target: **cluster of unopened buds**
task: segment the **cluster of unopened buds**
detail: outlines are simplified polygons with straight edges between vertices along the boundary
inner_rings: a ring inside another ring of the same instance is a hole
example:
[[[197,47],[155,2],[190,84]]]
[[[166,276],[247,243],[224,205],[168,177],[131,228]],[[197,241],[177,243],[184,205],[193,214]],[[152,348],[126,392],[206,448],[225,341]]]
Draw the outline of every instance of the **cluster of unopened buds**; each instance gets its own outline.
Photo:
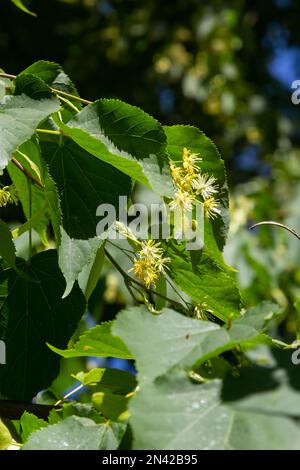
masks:
[[[148,289],[149,287],[156,284],[160,276],[166,272],[167,264],[171,261],[169,257],[164,257],[164,250],[161,245],[161,243],[154,240],[139,241],[131,230],[121,222],[116,222],[115,226],[118,232],[136,245],[137,249],[132,268],[128,271],[133,271],[136,277],[142,281]]]
[[[197,153],[192,153],[188,148],[183,148],[182,158],[182,162],[180,166],[171,161],[170,162],[171,173],[176,190],[173,200],[169,204],[171,209],[174,210],[178,208],[188,212],[192,211],[193,207],[196,203],[202,202],[204,210],[205,217],[213,219],[220,215],[219,203],[215,196],[218,191],[216,184],[216,179],[206,173],[201,173],[196,164],[202,160]],[[202,201],[198,201],[198,196],[201,196]]]

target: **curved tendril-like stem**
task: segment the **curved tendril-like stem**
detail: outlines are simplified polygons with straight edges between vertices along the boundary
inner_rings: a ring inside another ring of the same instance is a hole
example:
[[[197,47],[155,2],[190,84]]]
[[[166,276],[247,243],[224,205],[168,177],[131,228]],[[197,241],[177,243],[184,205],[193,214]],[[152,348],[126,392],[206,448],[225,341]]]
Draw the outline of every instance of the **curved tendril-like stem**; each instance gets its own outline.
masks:
[[[274,221],[262,221],[251,226],[250,229],[252,229],[262,225],[271,225],[280,227],[286,230],[293,235],[299,240],[300,240],[300,234],[299,234],[293,229],[281,223]]]

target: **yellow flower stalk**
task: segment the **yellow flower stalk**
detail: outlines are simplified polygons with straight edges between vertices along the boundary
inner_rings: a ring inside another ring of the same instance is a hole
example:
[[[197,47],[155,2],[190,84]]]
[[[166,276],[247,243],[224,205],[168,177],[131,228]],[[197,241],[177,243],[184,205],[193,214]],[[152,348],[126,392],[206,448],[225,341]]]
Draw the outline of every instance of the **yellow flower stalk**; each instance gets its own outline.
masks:
[[[192,153],[186,148],[184,148],[183,151],[183,157],[182,155],[183,161],[183,169],[189,174],[193,174],[197,172],[197,170],[196,163],[203,160],[200,158],[198,154]]]
[[[170,163],[171,174],[174,184],[179,187],[181,186],[181,184],[183,177],[183,171],[181,167],[174,165],[176,164],[172,161],[170,161],[169,165]]]

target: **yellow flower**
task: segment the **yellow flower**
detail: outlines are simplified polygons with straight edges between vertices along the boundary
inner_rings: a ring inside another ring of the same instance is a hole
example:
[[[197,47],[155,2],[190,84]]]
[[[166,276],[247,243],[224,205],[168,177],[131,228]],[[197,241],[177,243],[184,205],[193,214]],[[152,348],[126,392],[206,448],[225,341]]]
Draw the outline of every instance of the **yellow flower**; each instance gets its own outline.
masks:
[[[158,277],[158,273],[155,269],[153,265],[148,259],[142,258],[136,258],[134,262],[134,266],[129,271],[133,270],[136,277],[144,282],[147,288],[148,288],[157,281]]]
[[[0,190],[0,205],[1,207],[5,207],[8,203],[10,198],[10,194],[6,187],[5,187],[1,189]]]
[[[203,159],[198,156],[198,154],[192,153],[186,148],[184,148],[182,157],[183,159],[183,169],[189,174],[193,174],[197,172],[197,170],[196,163],[202,160]]]
[[[217,192],[216,181],[216,179],[212,176],[207,175],[209,174],[203,174],[199,173],[195,179],[193,179],[192,184],[191,182],[193,188],[196,192],[197,195],[202,195],[203,199],[207,199],[211,197],[213,194]]]
[[[155,243],[155,241],[153,240],[149,240],[145,242],[142,242],[142,247],[140,251],[139,252],[139,256],[143,258],[151,258],[154,260],[160,259],[163,253],[163,247],[162,249],[159,242]]]
[[[180,189],[175,193],[174,198],[170,203],[169,205],[172,210],[179,208],[183,209],[183,211],[192,211],[193,207],[193,203],[194,205],[196,203],[196,199],[194,195],[186,191],[183,191]]]
[[[150,260],[145,258],[141,258],[139,257],[135,259],[133,268],[132,268],[128,271],[134,271],[135,276],[139,279],[143,281],[147,288],[148,288],[158,280],[159,274],[158,270],[156,269],[155,264]]]
[[[143,281],[147,288],[156,283],[161,273],[165,271],[167,262],[168,264],[171,260],[168,258],[163,258],[163,249],[158,241],[156,244],[154,240],[149,240],[145,242],[142,242],[142,246],[141,250],[137,254],[134,263],[133,267],[128,271],[134,271],[135,276],[139,279]]]
[[[167,264],[171,262],[171,258],[167,257],[165,258],[161,258],[157,260],[155,266],[158,272],[161,273],[165,272],[165,271],[167,268]]]
[[[180,167],[175,165],[174,162],[170,161],[171,174],[172,178],[175,185],[178,189],[189,192],[193,190],[192,185],[192,181],[199,175],[196,173],[188,173],[186,174],[184,170]]]
[[[4,187],[0,189],[0,207],[4,207],[8,204],[12,204],[13,203],[18,204],[18,195],[16,190],[14,186],[10,185],[11,186],[4,186]]]
[[[175,185],[178,186],[178,185],[180,186],[183,176],[183,172],[182,168],[176,165],[175,165],[173,161],[170,161],[169,163],[171,171],[171,175]]]
[[[146,287],[149,288],[154,284],[154,286],[158,279],[158,274],[153,271],[149,270],[150,271],[146,271],[144,275],[144,282]]]
[[[220,216],[221,212],[219,208],[219,204],[217,200],[213,197],[209,197],[211,198],[206,199],[203,204],[204,206],[204,211],[205,217],[212,219],[215,219],[219,214]]]
[[[180,189],[182,189],[184,191],[191,193],[193,193],[193,182],[198,175],[196,174],[198,173],[190,173],[192,174],[188,174],[181,180]]]

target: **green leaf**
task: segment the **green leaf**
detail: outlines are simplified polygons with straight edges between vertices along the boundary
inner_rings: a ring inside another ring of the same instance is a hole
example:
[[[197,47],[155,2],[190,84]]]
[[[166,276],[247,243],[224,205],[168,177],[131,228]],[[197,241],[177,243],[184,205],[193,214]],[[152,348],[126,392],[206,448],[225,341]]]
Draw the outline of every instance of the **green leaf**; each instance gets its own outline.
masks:
[[[15,266],[16,254],[15,255],[16,250],[12,237],[12,233],[10,229],[7,224],[0,219],[0,255],[8,264],[11,267]]]
[[[252,324],[253,320],[247,316],[234,321],[230,329],[222,327],[210,322],[188,318],[170,309],[164,309],[160,315],[152,315],[146,307],[133,307],[118,314],[112,333],[121,338],[134,356],[141,383],[148,382],[165,373],[170,369],[179,365],[187,369],[198,366],[205,361],[239,345],[246,345],[250,342],[259,338],[260,333]]]
[[[101,99],[86,107],[79,113],[66,125],[60,124],[64,134],[72,138],[75,142],[97,158],[115,167],[129,176],[147,186],[152,187],[154,191],[161,195],[172,196],[173,188],[167,160],[165,156],[166,137],[160,124],[150,116],[140,109],[117,100]]]
[[[167,150],[172,160],[176,162],[182,161],[182,153],[184,146],[194,153],[198,153],[202,160],[197,164],[201,173],[207,173],[217,179],[218,191],[216,198],[220,204],[221,216],[212,221],[205,221],[205,237],[204,242],[207,249],[213,254],[218,250],[222,251],[226,241],[229,223],[228,200],[228,191],[224,163],[215,145],[203,132],[196,128],[191,126],[184,126],[178,125],[170,127],[163,127],[167,136]]]
[[[95,408],[101,412],[107,419],[114,421],[123,421],[129,418],[128,410],[127,410],[129,399],[124,396],[111,393],[107,392],[97,392],[92,395],[92,402]]]
[[[60,199],[58,193],[58,189],[55,182],[52,178],[49,172],[47,165],[42,161],[44,186],[45,198],[47,202],[49,214],[54,234],[55,241],[57,248],[60,244],[60,240],[61,234],[60,230],[62,222],[62,212]]]
[[[11,0],[11,2],[15,5],[21,10],[26,13],[32,16],[37,16],[34,12],[30,11],[23,3],[21,0]]]
[[[201,384],[192,383],[183,372],[177,371],[160,378],[143,388],[131,402],[130,409],[132,416],[131,421],[134,437],[134,449],[167,449],[204,450],[223,449],[254,450],[271,449],[275,450],[300,449],[300,428],[292,418],[287,407],[291,398],[296,407],[289,406],[294,417],[300,417],[299,398],[299,390],[290,390],[286,374],[281,382],[275,381],[267,368],[257,374],[252,374],[251,383],[243,378],[229,379],[230,385],[225,381],[225,387],[234,387],[235,395],[231,390],[224,397],[224,389],[220,380],[214,380]]]
[[[156,284],[156,288],[155,290],[157,294],[160,294],[165,297],[167,296],[167,285],[165,275],[161,274]],[[157,295],[156,298],[155,305],[155,309],[158,311],[162,309],[166,306],[166,299]]]
[[[25,411],[21,417],[20,422],[21,428],[21,432],[22,442],[26,442],[31,434],[36,431],[40,429],[48,426],[48,423],[42,419],[39,418],[33,414],[29,413]]]
[[[38,232],[45,246],[48,244],[47,233],[48,226],[51,221],[57,246],[60,242],[61,208],[56,186],[49,173],[46,163],[41,159],[40,150],[36,137],[33,138],[20,146],[17,158],[26,170],[32,173],[32,168],[36,168],[41,180],[43,188],[37,186],[32,184],[31,189],[32,194],[31,199],[31,212],[30,209],[30,204],[28,186],[28,179],[11,161],[8,165],[8,171],[11,178],[17,189],[20,200],[22,204],[23,210],[28,222],[31,220],[26,229],[33,228]],[[32,218],[29,217],[32,212]],[[26,226],[21,230],[25,230]]]
[[[17,267],[24,277],[20,277],[13,269],[4,270],[0,274],[0,337],[6,344],[7,364],[0,366],[0,393],[9,399],[22,400],[31,400],[34,395],[43,388],[47,388],[57,375],[59,368],[59,358],[47,348],[46,342],[54,343],[59,347],[64,348],[67,344],[85,310],[85,299],[78,286],[74,288],[70,295],[65,300],[61,298],[65,288],[65,282],[58,266],[56,250],[48,250],[33,257],[28,265],[22,260],[17,260]],[[30,283],[28,276],[35,281]]]
[[[207,250],[188,252],[183,245],[178,245],[170,243],[168,247],[168,255],[172,261],[170,264],[170,274],[178,286],[196,302],[203,311],[208,310],[216,317],[226,322],[227,318],[232,316],[237,318],[240,314],[240,307],[241,301],[239,291],[233,278],[231,270],[211,257]]]
[[[48,165],[50,174],[55,182],[60,198],[63,217],[63,226],[68,235],[73,238],[84,239],[93,238],[96,234],[96,227],[100,217],[96,215],[97,208],[101,204],[111,204],[116,210],[118,216],[119,196],[129,196],[131,192],[131,183],[130,179],[114,168],[106,164],[89,154],[75,143],[65,139],[63,143],[47,142],[41,142],[42,156]]]
[[[106,392],[122,395],[126,395],[133,392],[137,385],[137,381],[135,376],[129,372],[117,369],[110,368],[106,369],[99,384],[99,390]]]
[[[4,424],[0,418],[0,451],[2,450],[6,450],[10,445],[11,444],[13,439],[8,429]]]
[[[283,308],[276,304],[272,302],[266,301],[262,301],[259,305],[249,308],[241,319],[244,322],[248,322],[256,329],[260,331],[265,330],[272,321],[280,318],[283,312]],[[239,321],[237,319],[236,323]]]
[[[78,240],[70,238],[63,228],[61,228],[61,244],[59,248],[59,265],[67,283],[65,292],[63,298],[67,296],[72,289],[75,282],[84,268],[90,264],[94,259],[98,250],[105,241],[99,237],[97,237],[87,240]]]
[[[96,388],[102,392],[121,395],[126,395],[132,392],[136,388],[137,384],[135,376],[128,372],[122,370],[110,368],[106,369],[93,368],[87,373],[82,372],[82,371],[73,376],[75,378],[83,384],[87,386],[90,385],[97,386]]]
[[[24,70],[18,76],[18,78],[26,74],[30,74],[33,75],[41,80],[50,87],[78,96],[77,91],[73,83],[60,65],[56,63],[42,60],[41,60],[34,63]],[[77,101],[77,106],[80,107],[80,105]]]
[[[41,61],[36,62],[19,74],[17,78],[16,83],[20,80],[25,81],[27,92],[30,91],[35,94],[39,93],[39,89],[41,86],[38,82],[42,83],[45,90],[47,89],[50,93],[58,92],[56,93],[62,103],[59,120],[62,118],[63,122],[67,122],[82,108],[82,104],[76,99],[79,96],[74,85],[68,76],[64,71],[61,66],[55,63],[41,60]],[[32,77],[35,79],[35,83],[30,84],[30,79],[27,77]],[[65,93],[70,94],[75,97],[65,96]],[[53,116],[53,120],[56,121],[55,116]],[[29,82],[27,86],[26,81]]]
[[[24,94],[31,98],[36,99],[44,99],[48,98],[49,99],[53,96],[50,87],[42,80],[38,77],[32,74],[28,73],[23,73],[18,75],[15,81],[15,90],[14,95],[20,95]]]
[[[23,95],[21,96],[5,96],[0,103],[0,170],[3,170],[7,165],[13,154],[21,144],[30,139],[38,125],[43,121],[51,114],[59,110],[60,107],[59,102],[56,98],[36,100]]]
[[[59,408],[55,409],[55,408],[51,409],[49,415],[48,420],[49,424],[56,424],[61,421],[71,416],[75,416],[87,418],[91,419],[95,422],[100,424],[105,423],[104,417],[100,415],[100,413],[93,407],[91,403],[68,402],[70,403],[65,403]]]
[[[84,385],[86,386],[90,385],[94,385],[101,381],[103,375],[106,369],[94,368],[89,371],[85,373],[85,372],[81,371],[74,375],[73,377]]]
[[[28,179],[11,161],[7,168],[10,176],[17,190],[20,201],[21,202],[25,217],[29,220],[31,215],[34,217],[30,226],[38,232],[45,246],[47,243],[47,228],[50,222],[48,206],[48,202],[46,196],[46,190],[31,183],[31,211],[30,208],[30,200],[28,186]],[[40,175],[42,172],[42,167],[39,148],[36,138],[33,138],[22,145],[21,145],[19,149],[21,153],[16,153],[16,158],[29,173],[33,174],[30,162],[36,166]],[[30,161],[25,158],[25,156],[30,156]],[[40,215],[36,218],[36,214]]]
[[[132,355],[128,350],[123,341],[113,335],[111,331],[112,325],[112,321],[107,323],[103,323],[94,327],[83,334],[73,348],[63,350],[53,346],[49,345],[50,349],[55,352],[66,358],[87,356],[104,357],[114,357],[126,359],[132,359]]]
[[[25,233],[32,228],[37,224],[44,218],[46,209],[47,209],[47,205],[45,203],[45,205],[41,207],[41,209],[32,216],[32,218],[12,231],[12,235],[14,239]],[[43,236],[42,240],[46,245],[47,240],[45,235],[45,239]]]
[[[90,419],[72,416],[56,424],[51,425],[32,434],[26,444],[24,445],[23,450],[113,450],[117,449],[126,430],[126,426],[118,423],[110,424],[97,424]]]
[[[84,284],[79,277],[79,284],[85,294],[87,302],[95,289],[100,278],[105,258],[105,252],[104,248],[105,244],[104,242],[97,251],[93,261],[90,267],[87,267],[88,272],[88,276],[86,278]],[[85,274],[85,272],[82,273]]]

